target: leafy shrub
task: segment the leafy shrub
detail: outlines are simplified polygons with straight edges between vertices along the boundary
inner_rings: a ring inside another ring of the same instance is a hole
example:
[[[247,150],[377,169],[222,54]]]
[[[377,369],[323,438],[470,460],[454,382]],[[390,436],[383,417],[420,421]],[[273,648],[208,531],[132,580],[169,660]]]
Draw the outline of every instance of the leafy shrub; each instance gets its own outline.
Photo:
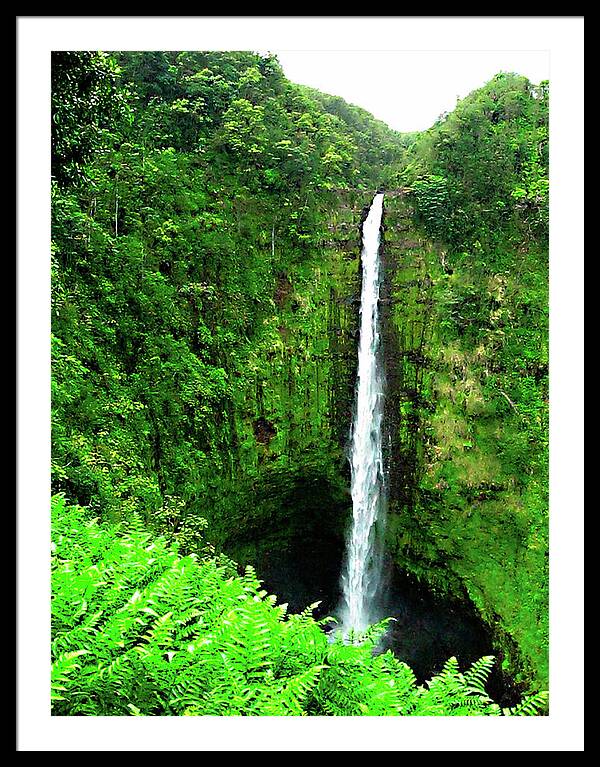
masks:
[[[495,659],[485,656],[462,674],[454,657],[426,686],[418,686],[410,668],[389,652],[373,654],[386,623],[377,624],[349,645],[339,637],[332,642],[312,613],[312,605],[300,614],[286,615],[286,607],[262,589],[251,566],[241,576],[232,572],[231,564],[210,554],[181,556],[176,545],[145,531],[138,516],[116,528],[102,525],[79,506],[67,506],[63,495],[52,498],[52,712],[57,715],[463,715],[537,714],[546,705],[546,694],[531,696],[515,709],[502,711],[485,693],[485,682]]]

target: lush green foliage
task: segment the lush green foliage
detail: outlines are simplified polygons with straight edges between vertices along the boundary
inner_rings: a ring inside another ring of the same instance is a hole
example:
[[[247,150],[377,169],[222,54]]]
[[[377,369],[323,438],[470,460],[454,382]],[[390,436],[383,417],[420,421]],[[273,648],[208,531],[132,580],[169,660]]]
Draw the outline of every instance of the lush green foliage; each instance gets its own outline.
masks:
[[[307,93],[285,79],[275,59],[248,53],[126,53],[113,57],[91,53],[53,54],[53,95],[55,171],[52,189],[53,486],[109,518],[140,511],[148,521],[171,517],[174,527],[186,527],[215,495],[215,478],[237,476],[240,454],[255,450],[250,417],[264,417],[261,388],[276,360],[298,378],[309,353],[316,317],[315,272],[322,266],[324,241],[332,237],[326,225],[338,199],[330,189],[362,182],[356,177],[362,162],[351,130]],[[293,345],[285,342],[281,308],[289,303],[285,324],[294,324]]]
[[[531,696],[513,710],[501,710],[485,693],[485,683],[494,658],[483,658],[462,674],[454,658],[425,686],[417,686],[411,669],[390,653],[372,654],[384,625],[373,627],[355,645],[329,641],[321,625],[311,617],[311,607],[300,614],[286,615],[286,608],[262,590],[252,567],[239,577],[229,562],[207,554],[182,556],[175,545],[148,533],[137,516],[118,528],[100,524],[80,507],[67,507],[63,496],[52,498],[52,703],[54,715],[462,715],[537,714],[545,705],[546,695]]]
[[[421,448],[411,514],[392,526],[404,551],[401,560],[442,591],[466,589],[483,616],[505,633],[506,664],[525,681],[544,688],[548,682],[548,85],[535,86],[517,75],[501,75],[460,102],[454,110],[411,145],[403,179],[411,185],[408,197],[416,209],[418,226],[411,224],[411,260],[401,257],[396,279],[398,337],[410,332],[410,351],[417,364],[406,363],[405,378],[416,381],[412,412],[402,418]],[[395,216],[406,214],[405,202],[388,201],[389,242],[396,237],[401,250],[404,235],[395,233]]]
[[[443,117],[410,146],[404,177],[413,185],[417,207],[430,234],[456,250],[477,243],[502,247],[526,236],[544,240],[548,234],[548,123],[549,91],[547,82],[535,87],[525,77],[500,73],[487,84],[459,102],[452,113]]]
[[[435,586],[468,594],[483,615],[512,637],[529,664],[522,679],[547,687],[547,131],[548,89],[515,76],[498,76],[423,135],[398,136],[356,106],[287,81],[275,58],[246,52],[56,52],[52,62],[52,485],[105,521],[141,519],[148,536],[160,533],[178,544],[180,555],[198,553],[205,568],[211,557],[204,540],[207,517],[210,536],[251,562],[259,545],[276,551],[293,534],[305,543],[312,523],[340,536],[347,507],[342,442],[348,423],[354,353],[353,306],[358,270],[353,244],[361,209],[376,186],[409,185],[424,242],[425,276],[410,238],[397,261],[419,294],[397,302],[408,332],[397,337],[429,339],[403,358],[416,380],[402,404],[404,422],[420,422],[422,431],[393,447],[408,467],[420,461],[419,512],[391,516],[389,529],[398,562]],[[387,243],[392,245],[394,198],[386,195]],[[86,654],[64,662],[88,667]],[[422,358],[432,365],[424,376],[415,361]],[[424,308],[430,313],[422,327],[415,315]]]
[[[367,111],[354,105],[349,104],[339,97],[326,94],[305,86],[301,90],[323,107],[326,112],[335,118],[334,125],[349,136],[349,141],[356,158],[354,172],[356,186],[368,185],[371,189],[388,186],[394,181],[393,173],[404,158],[404,152],[408,142],[406,137],[393,131],[384,123],[376,119]]]
[[[111,131],[117,130],[121,121],[126,121],[129,117],[127,94],[118,88],[117,81],[118,69],[113,59],[102,53],[64,52],[53,56],[51,72],[52,86],[52,176],[60,186],[83,179],[85,166],[95,153],[111,136]]]

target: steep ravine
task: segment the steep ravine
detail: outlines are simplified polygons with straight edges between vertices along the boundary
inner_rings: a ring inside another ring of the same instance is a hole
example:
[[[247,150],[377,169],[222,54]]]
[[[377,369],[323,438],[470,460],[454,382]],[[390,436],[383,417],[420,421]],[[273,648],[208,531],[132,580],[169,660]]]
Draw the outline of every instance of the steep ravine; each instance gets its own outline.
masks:
[[[268,591],[297,611],[318,600],[317,618],[340,609],[340,580],[352,510],[348,446],[355,397],[361,285],[360,228],[377,187],[411,184],[413,189],[386,189],[380,255],[384,277],[379,301],[386,381],[382,449],[388,492],[383,599],[368,620],[389,615],[395,619],[386,640],[424,682],[453,654],[462,666],[488,653],[499,658],[492,691],[499,702],[510,705],[515,689],[548,689],[548,351],[547,302],[548,88],[517,76],[500,74],[421,136],[399,136],[354,106],[288,83],[276,59],[245,52],[134,52],[120,55],[121,73],[111,55],[60,51],[53,59],[52,257],[52,489],[112,526],[138,517],[152,535],[165,535],[185,553],[223,552],[243,566],[253,565]]]
[[[355,383],[360,281],[360,226],[370,202],[370,194],[344,194],[332,219],[320,262],[280,276],[274,297],[276,310],[262,350],[256,351],[255,386],[247,395],[243,410],[235,413],[237,451],[231,482],[213,498],[208,525],[218,545],[241,565],[253,564],[268,590],[297,610],[319,600],[318,616],[334,613],[340,598],[339,579],[351,509],[347,445]],[[441,668],[441,664],[452,654],[464,665],[486,653],[504,657],[511,638],[506,634],[494,636],[474,605],[473,597],[444,554],[443,541],[430,529],[422,529],[425,414],[434,410],[428,396],[425,358],[433,313],[428,266],[423,253],[424,244],[412,228],[412,219],[402,191],[386,193],[382,257],[386,276],[382,292],[382,332],[384,336],[387,405],[384,438],[390,495],[388,525],[387,598],[381,611],[397,618],[388,640],[399,656],[405,658],[423,680]],[[512,683],[497,672],[492,683],[498,696],[510,704]]]

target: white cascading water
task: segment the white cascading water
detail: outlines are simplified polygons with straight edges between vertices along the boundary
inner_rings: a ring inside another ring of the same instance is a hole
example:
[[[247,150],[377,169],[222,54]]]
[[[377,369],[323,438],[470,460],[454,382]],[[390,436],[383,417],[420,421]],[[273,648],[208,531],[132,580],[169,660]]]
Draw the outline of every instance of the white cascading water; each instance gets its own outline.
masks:
[[[345,570],[342,577],[343,604],[342,611],[342,631],[345,636],[352,630],[360,633],[374,620],[373,607],[381,579],[381,556],[376,527],[383,509],[383,462],[382,451],[383,379],[380,355],[379,311],[380,271],[379,254],[381,221],[383,209],[383,193],[377,193],[362,228],[362,280],[356,404],[351,433],[351,486],[353,506],[353,521],[347,544]]]

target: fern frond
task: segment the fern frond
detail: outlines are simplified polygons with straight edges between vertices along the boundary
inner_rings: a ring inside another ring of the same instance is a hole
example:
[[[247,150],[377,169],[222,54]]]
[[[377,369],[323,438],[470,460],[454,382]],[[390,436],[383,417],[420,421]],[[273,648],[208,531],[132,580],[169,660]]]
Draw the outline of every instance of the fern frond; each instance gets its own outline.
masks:
[[[80,649],[81,650],[72,651],[61,654],[51,665],[51,699],[54,701],[66,699],[61,693],[67,691],[67,686],[75,672],[81,668],[81,664],[76,660],[89,651]]]
[[[511,708],[504,708],[501,712],[506,716],[537,716],[547,711],[549,696],[547,691],[542,691],[526,697],[522,702]]]
[[[464,679],[467,686],[472,690],[477,691],[485,695],[486,693],[485,686],[495,663],[495,656],[485,656],[472,664],[470,668],[464,673]]]

